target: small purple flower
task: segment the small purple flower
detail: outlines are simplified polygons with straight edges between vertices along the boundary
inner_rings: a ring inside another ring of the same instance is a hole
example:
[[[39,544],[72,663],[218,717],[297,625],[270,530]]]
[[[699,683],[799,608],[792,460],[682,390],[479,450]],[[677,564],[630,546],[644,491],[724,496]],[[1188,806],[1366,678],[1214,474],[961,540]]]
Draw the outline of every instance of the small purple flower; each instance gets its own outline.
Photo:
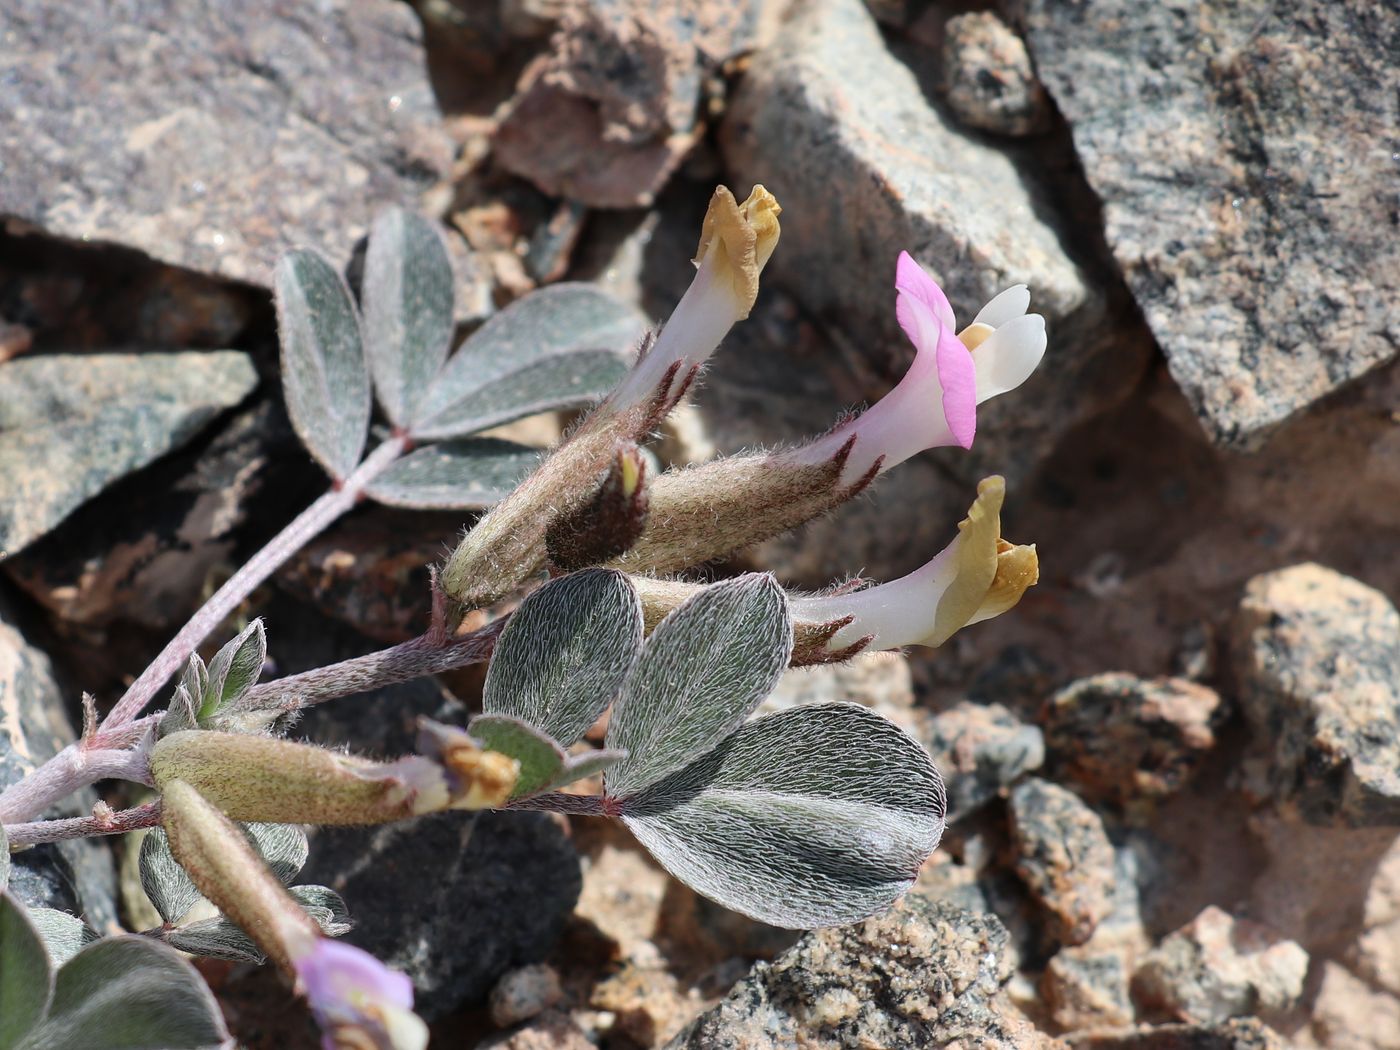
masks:
[[[998,294],[959,335],[951,305],[940,287],[907,252],[900,252],[896,276],[896,316],[915,348],[915,359],[897,387],[864,413],[792,454],[796,463],[819,463],[830,459],[854,437],[855,441],[842,472],[843,481],[853,482],[878,467],[881,473],[925,449],[950,446],[970,447],[976,432],[976,405],[1018,386],[1034,371],[1046,348],[1044,317],[1026,313],[1030,295],[1025,285],[1017,285]]]
[[[327,938],[318,938],[293,962],[299,983],[323,1032],[322,1050],[343,1050],[376,1047],[386,1050],[424,1050],[428,1042],[428,1029],[412,1011],[413,987],[405,974],[389,969],[371,955],[355,947]]]

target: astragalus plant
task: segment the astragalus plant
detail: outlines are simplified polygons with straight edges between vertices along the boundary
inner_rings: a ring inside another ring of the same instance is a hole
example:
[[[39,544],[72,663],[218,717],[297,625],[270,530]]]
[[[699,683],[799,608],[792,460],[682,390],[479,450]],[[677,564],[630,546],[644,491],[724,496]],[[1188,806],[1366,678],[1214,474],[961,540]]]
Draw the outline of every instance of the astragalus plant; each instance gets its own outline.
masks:
[[[785,668],[911,645],[939,646],[959,629],[1010,609],[1038,576],[1035,550],[1001,538],[1002,479],[985,478],[947,546],[922,568],[893,583],[848,582],[823,594],[790,596],[766,573],[702,585],[676,575],[799,525],[862,493],[882,473],[925,448],[972,445],[979,403],[1019,386],[1042,357],[1046,333],[1023,285],[999,294],[960,333],[943,291],[906,253],[898,256],[895,310],[916,351],[907,375],[888,396],[807,443],[655,474],[641,447],[688,392],[731,325],[748,315],[779,233],[777,200],[758,186],[744,203],[718,188],[703,223],[694,282],[662,329],[649,334],[630,310],[587,285],[554,285],[507,308],[452,352],[452,272],[435,228],[409,212],[389,212],[372,229],[358,306],[340,275],[315,252],[295,251],[275,271],[286,402],[297,432],[333,484],[210,600],[100,721],[90,699],[82,739],[0,796],[6,855],[34,843],[152,828],[141,848],[142,881],[164,922],[140,934],[98,941],[75,917],[0,902],[0,1049],[108,1046],[186,1047],[228,1040],[212,998],[176,951],[274,962],[306,997],[330,1047],[423,1047],[427,1038],[408,979],[333,937],[349,928],[345,905],[329,888],[293,885],[308,850],[300,825],[375,824],[447,809],[541,809],[619,819],[674,876],[723,905],[769,923],[801,928],[853,922],[887,907],[908,888],[943,832],[944,791],[925,750],[896,726],[856,703],[818,704],[750,720]],[[265,632],[256,620],[205,663],[195,649],[282,561],[362,498],[411,507],[488,507],[434,575],[433,614],[422,636],[384,651],[263,684]],[[378,762],[287,738],[287,728],[307,705],[489,659],[481,712],[464,727],[423,722],[416,753]],[[471,434],[535,412],[593,404],[570,435],[549,455]],[[83,786],[118,777],[154,788],[152,802],[75,819],[41,820],[50,805]],[[501,613],[484,628],[465,631],[466,613],[490,605]],[[610,710],[603,749],[581,746],[585,732]],[[368,453],[373,391],[384,423]],[[164,712],[146,710],[174,677]]]

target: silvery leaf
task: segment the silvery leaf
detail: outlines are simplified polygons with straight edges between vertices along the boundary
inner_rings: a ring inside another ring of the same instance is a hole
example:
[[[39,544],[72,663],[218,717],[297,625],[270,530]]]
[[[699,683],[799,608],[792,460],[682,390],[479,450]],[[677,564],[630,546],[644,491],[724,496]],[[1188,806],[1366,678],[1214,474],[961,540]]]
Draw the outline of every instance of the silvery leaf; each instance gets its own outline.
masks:
[[[80,918],[65,912],[49,908],[31,908],[28,913],[31,922],[38,933],[55,965],[59,967],[86,945],[99,939],[97,933],[89,928]]]
[[[633,308],[590,284],[565,283],[547,286],[515,302],[486,322],[450,359],[423,402],[410,430],[420,440],[459,436],[546,410],[583,405],[608,393],[626,371],[627,363],[621,355],[632,348],[645,329],[645,320]]]
[[[0,892],[0,1050],[13,1050],[44,1015],[53,990],[53,974],[49,958],[42,941],[22,905],[7,892]]]
[[[304,831],[297,825],[266,823],[248,823],[240,825],[258,853],[268,865],[273,874],[285,885],[289,884],[305,865],[309,854],[308,840]]]
[[[17,1050],[200,1050],[224,1045],[230,1038],[212,994],[192,966],[169,947],[140,936],[123,936],[100,940],[84,948],[59,969],[47,1017],[18,1044]]]
[[[416,213],[393,207],[380,215],[370,232],[361,291],[366,353],[380,405],[391,422],[405,426],[415,417],[415,408],[440,371],[446,359],[453,332],[453,274],[442,236],[431,222]]]
[[[625,575],[613,570],[589,569],[551,581],[528,596],[511,617],[495,647],[483,690],[483,713],[517,718],[566,747],[580,739],[616,696],[637,657],[643,637],[643,620],[639,597]]]
[[[605,778],[607,795],[623,799],[708,751],[749,717],[776,684],[789,661],[794,640],[784,592],[769,574],[749,574],[704,588],[666,616],[656,627],[626,681],[610,717],[606,747],[628,751],[628,758],[608,771]]]
[[[344,901],[339,895],[327,887],[316,885],[303,885],[290,888],[289,892],[316,922],[328,936],[337,937],[342,936],[353,928],[353,923]]]
[[[192,922],[169,932],[167,942],[173,947],[193,955],[239,962],[262,963],[266,958],[256,944],[238,927],[223,917],[216,917]]]
[[[308,250],[296,250],[280,258],[274,273],[274,287],[281,342],[281,367],[288,413],[296,431],[305,446],[335,480],[343,480],[356,468],[363,450],[370,414],[370,391],[358,318],[348,289],[340,276],[322,256]]]
[[[747,723],[711,752],[623,801],[622,820],[665,868],[696,891],[726,907],[772,925],[797,929],[854,923],[889,906],[909,888],[942,835],[946,804],[942,780],[924,749],[898,727],[860,705],[839,703],[810,705]]]
[[[539,463],[542,453],[534,448],[498,439],[478,438],[438,443],[417,449],[392,464],[387,470],[368,485],[367,494],[378,502],[392,506],[416,509],[478,509],[493,505],[515,488]]]
[[[164,922],[176,923],[204,898],[171,852],[166,834],[161,828],[154,828],[146,833],[142,841],[139,857],[139,869],[142,887]]]
[[[199,708],[199,720],[203,720],[234,703],[255,685],[265,663],[267,648],[265,631],[261,619],[255,619],[237,636],[221,648],[209,664],[206,692]]]

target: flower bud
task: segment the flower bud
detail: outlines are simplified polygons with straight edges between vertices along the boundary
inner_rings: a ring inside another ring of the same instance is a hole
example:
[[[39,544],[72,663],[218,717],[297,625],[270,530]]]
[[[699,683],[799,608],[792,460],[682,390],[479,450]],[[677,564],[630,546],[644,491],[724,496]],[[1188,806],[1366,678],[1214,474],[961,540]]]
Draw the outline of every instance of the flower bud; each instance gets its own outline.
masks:
[[[733,324],[749,315],[758,293],[759,275],[774,251],[780,234],[778,201],[761,185],[755,185],[742,206],[724,185],[715,190],[706,213],[694,262],[699,271],[655,342],[602,407],[602,411],[618,411],[656,399],[668,410],[683,394],[698,367],[708,359]]]
[[[555,520],[546,534],[546,545],[552,565],[561,572],[569,572],[606,562],[623,554],[641,537],[647,518],[649,505],[647,463],[642,453],[634,443],[628,441],[617,449],[613,461],[601,478],[594,499],[576,510]]]
[[[508,756],[482,750],[462,731],[439,726],[442,738],[431,757],[414,754],[390,763],[375,762],[300,743],[254,735],[195,730],[172,733],[154,745],[150,768],[158,787],[177,779],[192,785],[203,797],[235,820],[346,825],[382,823],[449,808],[474,809],[502,805],[513,788],[519,764]]]
[[[999,516],[1005,493],[1004,479],[994,475],[979,483],[977,498],[959,527],[959,536],[925,566],[896,581],[846,593],[794,599],[791,603],[795,634],[799,640],[815,632],[827,632],[821,643],[833,659],[854,654],[850,651],[892,649],[914,644],[938,647],[963,626],[993,617],[1016,605],[1026,589],[1038,581],[1038,564],[1034,546],[1014,546],[999,537]]]

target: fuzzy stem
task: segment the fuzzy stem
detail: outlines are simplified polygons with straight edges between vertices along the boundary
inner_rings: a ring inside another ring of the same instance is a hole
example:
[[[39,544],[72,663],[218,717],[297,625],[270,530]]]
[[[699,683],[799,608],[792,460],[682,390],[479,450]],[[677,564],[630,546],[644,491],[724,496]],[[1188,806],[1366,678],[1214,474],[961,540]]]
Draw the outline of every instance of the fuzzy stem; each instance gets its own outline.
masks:
[[[131,686],[102,723],[103,732],[135,719],[159,690],[184,665],[193,651],[248,595],[316,535],[354,506],[368,485],[408,448],[408,438],[396,434],[374,450],[351,475],[311,504],[247,562],[205,603]]]
[[[75,791],[104,779],[124,779],[148,785],[152,785],[147,754],[141,750],[93,749],[80,742],[68,746],[47,762],[0,794],[0,822],[18,823],[30,820]]]
[[[431,633],[383,650],[261,684],[253,688],[240,704],[245,710],[287,713],[324,702],[480,662],[488,658],[508,617],[504,617],[472,633],[442,643]]]
[[[560,792],[547,792],[510,802],[505,808],[516,810],[533,810],[578,815],[606,815],[602,796],[579,795]]]
[[[133,808],[109,813],[104,818],[98,815],[6,825],[4,831],[12,848],[77,838],[119,834],[135,830],[156,826],[160,823],[161,803],[157,800]]]

